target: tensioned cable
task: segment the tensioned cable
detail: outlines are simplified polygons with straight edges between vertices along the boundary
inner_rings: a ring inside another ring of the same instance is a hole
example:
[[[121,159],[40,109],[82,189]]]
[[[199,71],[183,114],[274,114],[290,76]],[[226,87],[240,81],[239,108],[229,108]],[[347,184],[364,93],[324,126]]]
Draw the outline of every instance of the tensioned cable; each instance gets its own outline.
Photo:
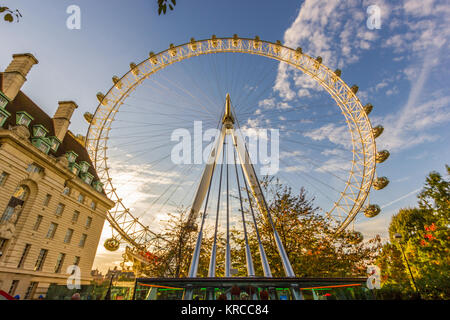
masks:
[[[205,219],[207,215],[207,210],[211,187],[214,174],[216,165],[216,160],[217,158],[215,156],[212,171],[210,179],[206,198],[203,215],[202,216],[201,224],[197,239],[196,244],[193,255],[191,265],[189,272],[189,277],[196,277],[198,268],[200,252],[203,233],[203,230]]]
[[[225,268],[225,277],[230,277],[231,275],[231,262],[230,241],[229,219],[229,180],[228,147],[228,143],[225,143],[226,151],[227,152],[226,157],[226,187],[227,185],[226,192],[226,243],[226,247]],[[224,138],[227,139],[228,135]]]
[[[317,178],[313,177],[307,173],[303,171],[302,172],[302,173],[309,177],[317,182],[321,183],[322,185],[326,186],[331,189],[338,193],[342,192],[338,190],[333,187],[325,182],[324,182]],[[297,174],[298,174],[299,171],[292,171],[292,173]],[[280,159],[280,162],[284,162],[287,163],[285,161]]]
[[[216,216],[214,234],[214,240],[213,245],[211,251],[210,262],[209,266],[208,277],[215,277],[216,262],[217,242],[218,226],[220,209],[221,189],[222,185],[223,169],[225,158],[225,139],[222,147],[223,153],[222,157],[223,157],[221,166],[219,184],[218,196],[217,203]]]
[[[346,183],[348,179],[344,178],[341,177],[323,168],[322,167],[324,163],[325,162],[318,163],[314,162],[314,160],[304,155],[299,155],[297,156],[292,156],[292,158],[303,160],[304,160],[309,163],[317,169],[318,168],[319,168],[318,172],[323,172],[331,175],[343,182]],[[285,151],[283,150],[290,151],[288,150],[283,148],[282,151]],[[329,160],[328,158],[327,161]]]
[[[253,91],[249,91],[246,96],[242,97],[244,98],[239,97],[239,103],[243,106],[241,110],[241,112],[247,112],[252,109],[252,105],[251,101],[256,101],[260,100],[262,96],[268,92],[269,88],[273,86],[273,82],[268,80],[268,84],[255,96],[253,96],[257,91],[258,90]],[[273,74],[274,68],[266,68],[268,69],[263,75],[260,79],[259,83],[264,83],[267,79],[270,74]],[[250,101],[249,102],[250,97],[252,97]]]
[[[200,107],[202,107],[205,111],[213,116],[215,116],[208,109],[204,107],[201,101],[197,96],[193,96],[189,91],[187,91],[181,87],[176,82],[166,78],[165,76],[161,75],[161,77],[162,77],[168,81],[170,83],[174,85],[187,94],[192,98],[196,100],[200,103]]]
[[[211,106],[215,106],[216,111],[221,109],[220,108],[219,104],[210,99],[212,98],[205,92],[205,89],[201,89],[194,77],[192,77],[192,72],[186,71],[187,67],[188,66],[182,63],[181,66],[184,70],[183,71],[184,74],[186,74],[190,77],[191,81],[191,82],[197,89],[206,99],[211,105]],[[197,70],[201,70],[201,68],[197,68]],[[204,70],[202,70],[203,72],[204,74]],[[204,79],[203,77],[200,78]]]
[[[265,210],[267,214],[268,220],[272,228],[273,233],[278,250],[280,256],[282,261],[283,266],[286,276],[291,277],[295,277],[295,274],[293,270],[288,256],[282,243],[278,233],[275,227],[270,210],[265,197],[262,193],[261,183],[257,177],[256,172],[254,166],[250,163],[251,173],[255,178],[257,185],[258,189],[260,190],[263,202],[261,205],[263,205]],[[248,150],[245,141],[242,136],[244,144],[246,154],[248,154]],[[238,127],[240,127],[238,122],[237,120]]]
[[[240,181],[238,172],[237,168],[236,153],[237,144],[234,144],[234,163],[236,175],[238,191],[240,203],[242,219],[244,233],[244,237],[246,249],[246,253],[247,271],[248,276],[255,276],[255,272],[251,253],[248,240],[247,232],[246,223],[243,206],[242,196],[240,186]]]
[[[253,222],[254,223],[254,227],[256,234],[259,247],[260,256],[264,274],[265,277],[272,277],[271,271],[260,236],[259,229],[257,225],[257,223],[254,212],[251,198],[247,183],[244,172],[243,165],[241,162],[241,172],[243,177],[245,189],[246,191]]]
[[[175,107],[179,108],[181,106],[156,101],[146,97],[134,96],[132,95],[128,97],[128,98],[140,100],[150,102],[157,104],[159,104],[171,107]],[[192,101],[183,96],[181,96],[172,90],[171,90],[159,83],[160,82],[154,79],[151,79],[152,82],[154,82],[169,94],[169,95],[173,93],[179,97],[183,101],[185,101],[192,102]],[[183,108],[185,109],[189,109],[190,111],[199,112],[199,108],[194,108],[199,106],[195,104],[191,104],[187,105],[183,104]],[[154,87],[150,86],[143,82],[142,87],[146,87],[148,88],[155,89]]]
[[[170,93],[172,93],[174,94],[180,98],[185,101],[192,102],[188,97],[180,95],[179,93],[165,86],[155,79],[149,78],[152,82],[154,82],[161,87]],[[205,109],[203,105],[202,104],[198,105],[202,108],[212,116],[215,116],[206,109]],[[197,105],[193,104],[191,105],[195,106]],[[146,86],[144,83],[143,86]],[[184,108],[187,108],[185,105]],[[195,109],[193,110],[197,110],[199,109]],[[188,108],[191,109],[193,108]],[[193,96],[192,98],[194,98]]]

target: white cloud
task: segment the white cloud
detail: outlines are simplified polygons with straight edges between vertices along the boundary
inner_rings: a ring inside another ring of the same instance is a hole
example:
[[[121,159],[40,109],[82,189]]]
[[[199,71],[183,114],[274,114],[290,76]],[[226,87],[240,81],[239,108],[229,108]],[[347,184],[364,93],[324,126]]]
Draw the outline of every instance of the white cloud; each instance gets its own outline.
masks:
[[[282,171],[289,172],[306,172],[311,171],[308,168],[302,165],[297,165],[295,166],[287,166],[282,169]]]
[[[280,154],[280,159],[292,158],[293,157],[298,157],[302,155],[303,155],[303,153],[297,150],[293,151],[281,151]]]
[[[315,169],[315,171],[324,173],[325,172],[346,172],[346,173],[350,171],[352,167],[352,165],[351,161],[347,161],[343,159],[334,157],[334,158],[329,159]]]
[[[429,15],[433,13],[434,5],[434,0],[405,0],[403,4],[403,8],[407,14],[410,14],[417,17],[421,17]]]
[[[384,240],[389,240],[389,235],[388,230],[391,218],[391,215],[385,214],[381,214],[380,216],[355,223],[355,230],[362,232],[365,239],[370,239],[378,235]]]
[[[326,156],[333,155],[337,155],[342,156],[344,153],[344,151],[340,149],[325,149],[325,150],[321,152],[321,154]]]
[[[398,112],[389,114],[380,121],[385,126],[385,133],[379,139],[380,144],[393,150],[399,150],[409,148],[423,143],[437,140],[438,136],[427,133],[426,130],[436,126],[450,121],[450,96],[430,97],[424,89],[430,74],[436,65],[436,59],[433,58],[439,53],[435,51],[428,54],[423,60],[423,66],[419,69],[411,67],[404,73],[417,75],[412,78],[412,86],[406,103]]]
[[[365,29],[365,13],[359,1],[336,1],[306,0],[302,5],[296,19],[289,28],[285,31],[284,38],[285,45],[291,48],[302,47],[304,52],[314,57],[321,56],[325,64],[331,68],[342,67],[347,64],[357,62],[362,51],[370,49],[373,42],[377,40],[377,33]],[[310,96],[312,91],[317,91],[320,87],[309,77],[283,63],[280,63],[274,89],[282,99],[288,101],[298,97],[305,97]],[[292,88],[291,79],[293,78],[296,86]],[[387,6],[379,1],[379,5],[383,6],[383,10]]]
[[[258,106],[262,107],[266,109],[270,109],[275,107],[275,99],[273,98],[270,98],[266,99],[259,101]]]
[[[304,133],[304,136],[308,137],[316,141],[328,140],[333,143],[337,145],[341,145],[345,147],[350,147],[351,143],[350,134],[347,126],[338,126],[333,123],[329,123],[319,128],[311,130],[310,132]]]

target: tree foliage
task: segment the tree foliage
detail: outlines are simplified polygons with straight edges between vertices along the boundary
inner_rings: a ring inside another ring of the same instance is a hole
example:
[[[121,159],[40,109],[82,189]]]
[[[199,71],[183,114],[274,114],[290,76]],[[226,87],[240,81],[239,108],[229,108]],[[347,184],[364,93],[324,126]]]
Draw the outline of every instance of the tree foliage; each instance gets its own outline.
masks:
[[[337,225],[329,218],[320,213],[319,209],[314,206],[314,198],[308,198],[307,192],[303,188],[296,194],[288,187],[282,185],[278,182],[266,184],[269,201],[269,206],[273,221],[290,261],[295,274],[300,277],[329,277],[366,276],[367,265],[374,262],[378,251],[382,245],[379,237],[357,244],[352,244],[353,231],[345,231],[336,235]],[[261,239],[267,255],[273,276],[281,277],[285,275],[272,230],[272,226],[266,216],[257,215],[256,219],[261,235]],[[257,275],[263,275],[258,248],[258,244],[254,228],[249,224],[247,229],[251,231],[249,240]],[[234,239],[238,245],[235,250],[241,266],[240,274],[245,276],[245,259],[244,240],[242,234],[234,233],[240,238]]]
[[[424,187],[418,196],[418,207],[402,209],[392,218],[389,228],[390,243],[385,245],[378,259],[378,264],[381,268],[383,288],[387,290],[397,290],[406,295],[414,290],[412,280],[401,252],[402,247],[408,261],[418,289],[422,297],[430,299],[441,298],[450,299],[450,257],[449,253],[450,241],[449,221],[450,215],[450,181],[445,179],[438,172],[431,172],[426,179]],[[402,236],[400,242],[393,239],[396,232]],[[449,167],[446,166],[447,171],[450,175]]]
[[[166,14],[168,7],[171,11],[175,9],[174,8],[176,4],[176,0],[158,0],[158,15],[162,14],[160,13]]]
[[[308,197],[306,192],[303,188],[295,195],[291,189],[277,183],[266,183],[266,192],[273,221],[288,255],[295,273],[299,277],[366,276],[367,265],[373,263],[381,246],[380,237],[358,244],[351,244],[352,231],[346,232],[336,235],[336,227],[330,219],[322,215],[314,204],[314,199]],[[145,272],[150,276],[185,277],[188,273],[197,233],[192,230],[186,230],[187,216],[183,210],[176,214],[172,214],[161,237],[167,240],[157,253],[159,262]],[[266,216],[260,215],[255,207],[256,218],[262,242],[274,277],[285,277],[281,261],[273,235],[272,228]],[[238,270],[237,276],[247,276],[245,253],[245,244],[241,225],[232,229],[231,233],[232,259],[232,267]],[[248,199],[246,199],[245,211],[247,230],[249,234],[249,242],[257,276],[263,276],[263,273],[256,234],[251,214],[248,210]],[[206,229],[204,235],[200,257],[198,275],[202,277],[207,276],[213,238],[213,230]],[[217,252],[217,276],[224,276],[225,235],[221,232],[218,237]]]

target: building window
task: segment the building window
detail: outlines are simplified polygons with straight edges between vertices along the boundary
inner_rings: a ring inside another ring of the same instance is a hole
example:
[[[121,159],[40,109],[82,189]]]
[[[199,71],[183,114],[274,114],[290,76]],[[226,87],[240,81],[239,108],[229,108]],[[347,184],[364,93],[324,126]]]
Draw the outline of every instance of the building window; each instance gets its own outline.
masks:
[[[87,173],[83,173],[82,172],[81,177],[85,183],[90,185],[92,183],[94,176],[88,172]]]
[[[84,247],[86,242],[87,236],[86,234],[82,234],[82,237],[80,238],[79,247],[83,248]]]
[[[72,223],[76,223],[78,220],[80,213],[79,211],[74,211],[74,213],[72,217]]]
[[[91,208],[92,210],[96,210],[96,202],[92,201],[91,204]]]
[[[83,204],[84,204],[85,196],[83,194],[79,194],[78,198],[78,202],[79,202]]]
[[[69,187],[65,187],[63,190],[63,195],[69,196],[71,191],[71,188]]]
[[[30,250],[31,246],[31,244],[26,244],[20,260],[18,265],[17,268],[22,268],[25,262],[27,256]]]
[[[24,297],[24,299],[32,299],[36,291],[38,284],[38,282],[30,282],[30,284],[28,288]]]
[[[43,219],[43,216],[42,215],[38,215],[35,223],[33,229],[34,231],[38,231],[39,228]]]
[[[29,187],[21,185],[17,188],[10,200],[0,220],[0,222],[9,222],[16,223],[18,219],[24,205],[29,195]]]
[[[58,149],[61,143],[57,137],[50,137],[51,145],[51,147],[52,151],[56,152]]]
[[[2,257],[5,249],[6,249],[6,245],[8,240],[3,238],[0,238],[0,258]]]
[[[50,194],[47,194],[44,200],[43,206],[48,207],[50,201],[52,197]]]
[[[51,146],[50,139],[44,137],[40,137],[38,138],[32,138],[32,144],[47,155],[50,150]]]
[[[40,125],[34,125],[33,128],[33,136],[36,137],[45,137],[47,135],[48,131],[45,127],[39,124]]]
[[[90,166],[90,164],[89,163],[85,161],[81,161],[80,164],[80,169],[82,173],[87,173]]]
[[[8,103],[9,101],[3,93],[0,93],[0,109],[4,109]]]
[[[74,153],[76,152],[70,151],[66,153],[66,157],[67,157],[69,163],[73,163],[75,162],[77,157],[78,157],[78,154]]]
[[[59,203],[56,209],[55,214],[57,217],[61,217],[63,213],[65,206],[64,204],[60,203]]]
[[[7,115],[3,113],[4,111],[4,109],[0,108],[0,127],[3,127],[5,120],[6,122],[7,116]],[[1,95],[0,98],[1,100]]]
[[[59,225],[55,223],[51,223],[47,233],[46,238],[51,239],[53,239],[56,232],[56,230],[58,226]]]
[[[80,168],[78,164],[76,163],[70,163],[69,166],[70,171],[76,175],[78,176],[79,172],[80,172]]]
[[[73,234],[74,230],[72,229],[68,229],[65,236],[64,241],[65,242],[63,243],[70,244]]]
[[[0,127],[3,127],[4,124],[11,114],[4,108],[8,102],[7,98],[6,100],[0,93]]]
[[[24,111],[18,111],[20,112],[16,112],[16,124],[19,125],[24,125],[24,126],[28,127],[32,120],[34,120],[34,119],[31,115]]]
[[[29,165],[26,171],[30,173],[40,173],[44,171],[44,169],[40,166],[34,163],[33,163]]]
[[[103,190],[103,184],[99,181],[97,180],[93,182],[93,186],[98,192],[102,192]]]
[[[55,273],[60,273],[61,271],[61,269],[63,265],[65,257],[65,255],[64,253],[60,253],[58,256],[57,261],[55,267]]]
[[[48,253],[48,250],[46,249],[41,249],[40,253],[39,254],[38,258],[36,262],[34,270],[37,271],[41,271],[43,267],[44,263]]]
[[[80,258],[79,256],[75,256],[74,258],[73,265],[78,266],[80,262]],[[72,274],[74,274],[76,270],[75,269],[74,267],[72,270]]]
[[[14,296],[14,295],[19,283],[19,280],[13,280],[10,288],[8,292],[9,295]]]
[[[90,227],[92,223],[92,217],[87,217],[85,226],[86,228],[90,228]]]
[[[4,186],[8,177],[9,177],[9,174],[5,172],[2,172],[0,175],[0,186]]]

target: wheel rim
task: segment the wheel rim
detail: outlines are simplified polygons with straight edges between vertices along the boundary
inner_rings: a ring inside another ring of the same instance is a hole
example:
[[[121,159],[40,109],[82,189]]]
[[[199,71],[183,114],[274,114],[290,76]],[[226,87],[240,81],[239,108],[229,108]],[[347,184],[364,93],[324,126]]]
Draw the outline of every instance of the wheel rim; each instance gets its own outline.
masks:
[[[175,63],[197,56],[218,53],[242,53],[258,55],[286,63],[308,75],[327,91],[339,107],[344,115],[351,135],[353,158],[352,165],[346,185],[339,198],[328,212],[329,216],[337,212],[341,218],[337,232],[344,230],[352,221],[362,208],[370,191],[375,176],[376,162],[376,144],[371,123],[359,99],[349,86],[338,76],[319,61],[297,50],[285,47],[278,43],[273,43],[257,39],[239,38],[214,38],[194,41],[177,46],[172,46],[166,50],[151,56],[135,66],[121,78],[115,78],[114,84],[104,97],[99,97],[100,102],[89,127],[86,142],[87,149],[99,176],[104,185],[104,189],[108,197],[117,204],[107,215],[107,220],[123,239],[135,247],[141,249],[147,249],[157,237],[155,233],[133,216],[114,188],[108,166],[107,145],[110,130],[116,114],[126,98],[145,80],[157,72]]]

